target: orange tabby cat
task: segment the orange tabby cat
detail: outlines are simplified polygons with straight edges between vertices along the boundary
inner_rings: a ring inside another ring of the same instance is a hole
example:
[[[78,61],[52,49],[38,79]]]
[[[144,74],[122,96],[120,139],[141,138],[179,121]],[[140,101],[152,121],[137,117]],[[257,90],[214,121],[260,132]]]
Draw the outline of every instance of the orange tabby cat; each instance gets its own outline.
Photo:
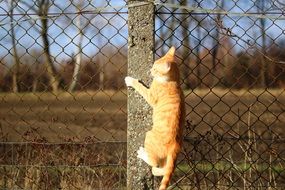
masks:
[[[153,107],[153,125],[151,130],[146,133],[144,148],[140,147],[138,151],[138,158],[142,159],[151,166],[153,175],[158,176],[163,176],[163,178],[159,190],[165,190],[168,185],[175,166],[175,162],[178,154],[181,148],[182,138],[182,130],[184,122],[185,113],[184,108],[184,98],[183,93],[179,85],[179,71],[176,63],[175,62],[175,49],[173,46],[165,56],[157,60],[152,67],[151,72],[153,79],[150,89],[147,88],[136,79],[129,77],[125,78],[126,85],[132,87],[145,98],[148,103]]]

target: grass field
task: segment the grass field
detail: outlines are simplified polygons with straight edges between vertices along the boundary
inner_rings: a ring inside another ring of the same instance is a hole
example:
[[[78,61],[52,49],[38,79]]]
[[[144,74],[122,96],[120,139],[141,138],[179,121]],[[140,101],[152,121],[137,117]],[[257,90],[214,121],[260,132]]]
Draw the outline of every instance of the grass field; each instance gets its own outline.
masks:
[[[34,94],[30,93],[18,94],[0,94],[0,122],[3,132],[8,134],[8,139],[12,141],[26,141],[23,138],[23,133],[31,128],[38,131],[38,133],[49,141],[61,142],[66,138],[72,138],[79,141],[88,136],[95,136],[100,140],[104,141],[113,140],[126,140],[127,113],[126,108],[127,100],[125,91],[105,91],[103,92],[82,92],[71,94],[64,92],[56,94],[48,93],[38,93]],[[191,121],[196,127],[196,131],[202,134],[209,130],[213,130],[222,133],[232,128],[231,135],[243,133],[250,124],[251,129],[259,131],[260,136],[269,129],[281,137],[285,136],[283,128],[285,121],[285,92],[282,90],[270,90],[266,91],[258,90],[247,91],[243,90],[238,90],[213,89],[211,90],[198,90],[185,92],[187,108],[187,119]]]
[[[39,93],[33,94],[29,93],[25,94],[4,94],[0,95],[0,120],[3,132],[8,134],[8,139],[12,141],[25,141],[24,137],[24,133],[29,130],[32,129],[37,132],[40,136],[44,137],[50,142],[62,142],[71,138],[76,141],[82,141],[84,138],[92,136],[100,141],[122,140],[126,140],[126,120],[127,116],[126,109],[126,96],[124,92],[106,92],[89,92],[69,94],[65,92],[57,94],[47,93]]]
[[[88,183],[88,188],[98,188],[103,186],[110,189],[125,185],[125,175],[126,149],[125,144],[120,144],[120,149],[116,145],[96,144],[101,141],[126,141],[127,123],[127,113],[126,108],[127,102],[126,91],[106,91],[102,92],[90,91],[71,94],[63,92],[57,94],[47,93],[26,93],[14,94],[4,93],[0,94],[0,122],[1,142],[15,142],[15,144],[4,143],[0,144],[1,152],[0,159],[1,167],[0,174],[5,176],[1,187],[10,187],[24,184],[33,189],[28,185],[27,176],[34,180],[39,180],[34,176],[53,176],[61,180],[54,182],[54,186],[63,186],[67,189],[74,189]],[[285,130],[285,92],[281,90],[252,90],[204,89],[204,90],[185,91],[188,124],[185,133],[184,153],[180,155],[177,171],[173,179],[186,189],[191,186],[200,187],[220,185],[244,188],[253,183],[261,189],[266,187],[285,188],[284,167],[285,150],[284,146]],[[42,165],[48,166],[55,169],[58,173],[50,172],[46,169],[37,169]],[[74,188],[65,185],[69,180],[76,179],[80,180],[73,184]],[[89,167],[85,168],[77,168],[79,158],[84,160],[81,164]],[[108,164],[115,164],[112,170],[105,169]],[[21,169],[28,166],[36,166],[33,170]],[[104,176],[110,176],[109,180],[99,182]],[[40,177],[41,180],[33,183],[44,184],[44,177]],[[12,183],[7,179],[15,179],[14,175],[18,175],[18,179]],[[81,142],[87,146],[72,145]],[[95,148],[91,148],[89,144],[96,143]],[[89,155],[86,159],[80,152]],[[34,141],[43,144],[33,145]],[[72,143],[65,146],[61,143]],[[118,150],[115,156],[113,150]],[[25,152],[25,156],[18,156]],[[46,150],[46,155],[41,150]],[[93,161],[96,156],[97,162]],[[100,156],[92,155],[95,153]]]

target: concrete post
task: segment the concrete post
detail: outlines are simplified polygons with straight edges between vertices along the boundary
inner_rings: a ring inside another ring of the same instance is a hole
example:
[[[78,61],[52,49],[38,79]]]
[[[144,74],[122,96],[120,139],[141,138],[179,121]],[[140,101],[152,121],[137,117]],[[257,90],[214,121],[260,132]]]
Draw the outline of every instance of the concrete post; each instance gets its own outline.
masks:
[[[140,1],[128,0],[128,5],[132,5],[143,2],[150,2],[149,4],[129,7],[128,14],[128,27],[129,31],[128,48],[128,75],[132,77],[137,78],[142,81],[148,86],[150,83],[150,69],[154,60],[154,5],[150,1]],[[139,146],[143,146],[146,131],[149,130],[152,124],[151,117],[151,109],[144,99],[136,92],[132,89],[128,89],[128,124],[127,139],[128,143],[127,152],[127,182],[128,190],[146,190],[153,189],[153,181],[149,167],[144,162],[137,158],[137,151]]]

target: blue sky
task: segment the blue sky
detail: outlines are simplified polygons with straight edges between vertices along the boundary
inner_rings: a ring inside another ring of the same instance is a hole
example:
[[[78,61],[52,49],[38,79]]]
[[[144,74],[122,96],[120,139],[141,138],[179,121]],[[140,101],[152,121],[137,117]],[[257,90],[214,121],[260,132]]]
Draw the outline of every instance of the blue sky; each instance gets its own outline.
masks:
[[[86,55],[90,55],[98,53],[98,48],[101,48],[107,44],[120,47],[126,44],[127,30],[126,24],[127,14],[123,14],[115,16],[111,14],[101,14],[103,15],[95,14],[87,14],[80,16],[85,24],[87,20],[86,17],[92,22],[85,31],[85,36],[83,42],[83,51]],[[70,15],[57,17],[52,20],[49,20],[49,40],[51,45],[50,49],[54,57],[62,58],[70,56],[75,51],[78,40],[78,31],[76,27],[75,20],[76,15],[68,14]],[[25,49],[41,48],[42,40],[40,35],[29,22],[22,22],[15,27],[16,33],[16,37],[18,41],[18,48],[22,51]],[[11,38],[8,32],[10,29],[10,25],[8,24],[1,27],[0,32],[0,51],[2,55],[7,53],[8,50],[12,48]],[[67,13],[76,12],[76,8],[67,0],[53,0],[54,5],[50,9],[50,13],[61,13],[64,8]],[[92,1],[92,6],[86,6],[83,10],[94,10],[94,7],[119,6],[124,6],[126,2],[119,0],[107,2],[105,1]],[[1,1],[0,4],[1,5],[0,14],[5,13],[8,9],[6,1]],[[9,22],[9,18],[1,15],[0,22],[3,23]],[[21,20],[26,18],[20,16],[15,16],[15,20]],[[37,20],[35,25],[40,25],[39,19]],[[117,11],[113,9],[109,9],[105,11]],[[23,7],[27,10],[26,6],[19,4]],[[35,13],[32,11],[26,11],[29,13]],[[119,11],[127,11],[123,9]],[[32,16],[32,18],[36,18],[36,16]],[[19,14],[19,11],[15,12]]]
[[[124,48],[123,52],[126,53],[128,32],[126,20],[128,15],[125,13],[120,14],[85,14],[82,16],[83,20],[92,20],[85,32],[85,36],[83,42],[83,53],[89,57],[98,53],[100,48],[102,55],[110,47]],[[78,31],[75,26],[76,15],[68,14],[70,15],[57,17],[49,21],[49,36],[51,53],[55,58],[59,60],[68,58],[75,52],[78,41]],[[257,38],[256,44],[260,44],[260,32],[258,28],[259,22],[257,18],[223,16],[224,26],[231,29],[231,30],[245,40]],[[42,41],[39,33],[33,28],[29,22],[21,22],[16,27],[16,37],[18,42],[17,47],[23,52],[28,52],[35,48],[42,49]],[[277,41],[284,39],[284,32],[281,30],[285,28],[285,20],[276,20],[266,19],[266,34],[271,38]],[[225,10],[233,12],[257,12],[256,7],[253,6],[255,1],[244,0],[234,1],[226,0]],[[11,26],[7,24],[0,27],[0,55],[7,55],[12,46],[11,43],[11,38],[8,32]],[[87,6],[82,10],[94,10],[94,7],[125,6],[126,2],[123,0],[89,0],[91,4],[86,0]],[[67,13],[75,12],[76,8],[71,4],[69,0],[53,0],[53,5],[50,9],[50,13],[61,13],[63,9]],[[203,0],[200,5],[202,8],[213,9],[217,9],[217,3],[212,0]],[[5,14],[8,9],[7,4],[7,0],[0,0],[0,14]],[[241,50],[245,45],[242,40],[232,39],[236,49]],[[205,16],[208,29],[214,26],[213,20],[215,16],[209,17]],[[191,35],[196,36],[195,30],[196,24],[189,18],[190,25],[188,30],[192,30]],[[182,27],[179,27],[180,23],[175,21],[174,25],[178,27],[174,34],[180,39]],[[169,18],[162,29],[157,31],[158,37],[162,31],[169,30],[166,26],[172,24]],[[207,36],[203,42],[203,46],[207,47],[211,45],[210,41],[213,40]],[[0,16],[0,23],[4,23],[9,22],[9,17],[5,16]],[[156,28],[159,28],[161,23],[157,16],[156,19]],[[202,30],[202,36],[208,35],[208,30]],[[174,45],[179,46],[180,40],[173,40]],[[21,20],[25,18],[21,16],[15,16],[15,20]],[[193,37],[191,37],[189,43],[197,43]],[[268,9],[274,4],[269,4],[266,11],[276,11]],[[117,9],[108,9],[107,12],[117,11]],[[126,12],[127,8],[119,9],[119,11]],[[19,6],[24,7],[25,11],[28,9],[20,3]],[[193,1],[189,1],[189,5],[193,5]],[[40,25],[39,20],[34,23]],[[33,13],[30,9],[27,13]],[[180,16],[176,15],[179,21]],[[176,12],[182,11],[178,9]],[[168,35],[172,35],[169,31]],[[168,3],[172,1],[165,1]],[[72,1],[75,3],[78,1]]]
[[[236,38],[231,38],[231,41],[234,45],[234,49],[237,51],[245,50],[247,47],[244,41],[251,40],[255,45],[259,47],[261,46],[261,42],[260,19],[255,17],[245,17],[229,15],[223,15],[222,18],[224,27],[229,28],[234,34],[238,35],[240,39]],[[285,20],[273,19],[265,19],[265,24],[267,40],[267,45],[271,44],[273,39],[276,43],[279,41],[284,40],[284,36]],[[236,13],[255,13],[261,10],[256,7],[257,0],[225,0],[224,10],[229,12]],[[212,45],[211,40],[211,34],[213,34],[214,30],[212,30],[215,26],[215,21],[216,15],[212,15],[202,14],[197,17],[204,18],[203,23],[204,29],[202,29],[200,34],[202,38],[205,36],[207,37],[201,42],[204,47],[208,47],[210,50]],[[196,0],[196,4],[194,1],[190,1],[190,6],[197,7],[197,2],[201,2],[200,8],[203,8],[213,10],[218,10],[221,0]],[[281,5],[276,1],[266,0],[265,8],[265,12],[270,13],[274,12],[274,13],[283,11]],[[189,38],[191,46],[195,46],[194,44],[199,43],[194,38],[198,35],[196,30],[193,28],[197,27],[197,22],[193,21],[192,16],[185,21],[190,24],[189,28],[192,37]],[[173,20],[166,18],[172,15],[159,15],[160,17],[164,17],[163,27],[159,30],[168,33],[167,39],[172,34],[169,30],[170,25],[172,24]],[[179,24],[179,20],[183,19],[183,15],[176,14],[174,20]],[[179,39],[179,34],[182,31],[183,27],[179,27],[175,30],[175,34]],[[157,19],[156,21],[156,25],[159,29],[161,25],[161,20]],[[175,46],[179,46],[182,42],[178,40],[174,40]],[[166,9],[162,8],[157,11],[162,12],[170,12]],[[268,14],[268,16],[282,16],[279,14]],[[171,0],[166,0],[166,3],[171,3]],[[182,11],[177,9],[175,12],[179,13]],[[207,32],[211,31],[210,34]],[[174,24],[175,28],[177,26]],[[159,42],[160,44],[163,42]]]

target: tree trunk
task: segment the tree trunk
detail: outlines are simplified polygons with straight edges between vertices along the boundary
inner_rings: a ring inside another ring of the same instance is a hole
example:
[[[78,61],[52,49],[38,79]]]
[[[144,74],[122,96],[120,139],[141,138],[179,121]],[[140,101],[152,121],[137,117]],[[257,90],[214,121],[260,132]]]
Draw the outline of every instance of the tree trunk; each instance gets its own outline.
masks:
[[[33,64],[35,64],[35,66],[33,66],[33,73],[34,79],[33,77],[32,91],[34,94],[37,90],[38,86],[38,81],[40,76],[39,71],[39,63],[37,61]]]
[[[222,24],[221,14],[217,14],[216,21],[217,22],[216,25],[215,34],[213,35],[214,41],[213,41],[212,58],[212,64],[213,72],[215,72],[217,64],[217,57],[219,50],[220,44],[219,40],[220,42],[219,26],[220,28],[219,24]],[[226,1],[222,0],[220,6],[220,10],[225,8],[224,7],[225,2]]]
[[[201,39],[201,35],[200,22],[197,27],[197,32],[198,36],[197,36],[199,43],[196,47],[196,62],[197,76],[198,82],[197,80],[198,84],[197,82],[197,87],[201,87],[202,86],[201,73],[201,68],[200,63],[201,65],[200,50]]]
[[[105,67],[104,69],[105,65],[101,60],[100,64],[100,68],[99,81],[99,90],[104,90],[104,75]]]
[[[260,86],[264,88],[268,87],[267,86],[267,66],[264,55],[261,55],[261,61],[260,78]],[[262,53],[265,54],[266,52],[266,43],[265,26],[265,20],[264,18],[260,18],[260,30],[262,37]],[[263,13],[265,8],[265,4],[264,0],[260,0],[259,3],[260,8]]]
[[[56,70],[52,62],[52,60],[49,47],[50,45],[48,39],[48,21],[47,17],[49,6],[49,0],[41,0],[39,8],[39,12],[38,15],[40,16],[41,20],[42,27],[41,32],[44,48],[44,54],[46,63],[46,67],[47,73],[49,77],[49,81],[50,87],[51,87],[53,92],[57,92],[58,91],[59,81],[58,77],[56,73]]]
[[[99,63],[99,68],[98,66],[99,70],[99,90],[104,90],[105,73],[105,63],[101,60],[100,59],[99,55],[97,55],[96,62],[98,65]],[[101,48],[102,46],[101,47],[102,42],[101,44],[101,40],[102,39],[98,38],[98,45],[99,43]]]
[[[78,30],[79,35],[79,39],[76,52],[75,65],[74,69],[71,83],[68,90],[69,92],[73,92],[76,86],[78,81],[80,68],[81,64],[82,56],[82,43],[84,35],[83,34],[83,30],[81,21],[81,17],[82,16],[78,15],[76,21],[76,26]],[[78,12],[81,11],[82,5],[82,3],[79,3],[78,7],[77,5],[77,10]]]
[[[198,70],[196,72],[197,81],[196,79],[197,84],[196,88],[197,87],[201,88],[202,87],[202,83],[201,68],[201,61],[200,54],[202,41],[201,34],[202,19],[197,15],[195,18],[195,20],[197,23],[197,28],[196,26],[197,34],[197,38],[198,44],[196,46],[196,58],[195,63],[196,61],[196,68],[194,69]],[[201,9],[201,2],[200,2],[197,0],[195,0],[195,5],[193,5]]]
[[[19,58],[16,46],[16,42],[15,35],[13,14],[14,6],[14,0],[11,0],[10,3],[10,18],[11,36],[12,40],[13,54],[14,64],[12,68],[12,89],[14,93],[17,93],[19,90],[18,82],[19,74],[20,61]]]
[[[174,44],[174,35],[176,23],[175,22],[175,17],[173,16],[171,16],[170,21],[169,29],[167,26],[167,31],[168,29],[171,33],[169,37],[168,36],[169,40],[169,43],[172,47]],[[169,47],[165,47],[166,49],[165,53],[164,51],[163,54],[164,55],[166,53],[170,47],[168,48]],[[171,3],[174,4],[176,3],[175,0],[171,0],[170,4]],[[175,11],[174,7],[172,10],[171,8],[171,12],[174,12]],[[161,39],[166,40],[165,36],[163,33],[164,38]],[[163,14],[162,15],[163,17]]]
[[[78,82],[80,68],[82,60],[82,46],[83,34],[84,33],[80,34],[80,41],[77,47],[77,51],[75,60],[75,64],[73,74],[71,83],[68,90],[69,92],[73,92],[74,91],[76,86]]]
[[[182,24],[183,29],[182,30],[183,49],[182,56],[182,66],[183,64],[182,73],[182,81],[183,79],[182,88],[185,89],[189,89],[190,85],[189,77],[190,73],[189,59],[190,55],[190,32],[188,31],[190,23],[189,24],[186,20],[188,16],[186,13],[188,12],[184,10],[183,9],[183,13],[186,15],[182,15],[181,21],[183,21]],[[182,0],[181,3],[182,6],[187,6],[187,0]]]

